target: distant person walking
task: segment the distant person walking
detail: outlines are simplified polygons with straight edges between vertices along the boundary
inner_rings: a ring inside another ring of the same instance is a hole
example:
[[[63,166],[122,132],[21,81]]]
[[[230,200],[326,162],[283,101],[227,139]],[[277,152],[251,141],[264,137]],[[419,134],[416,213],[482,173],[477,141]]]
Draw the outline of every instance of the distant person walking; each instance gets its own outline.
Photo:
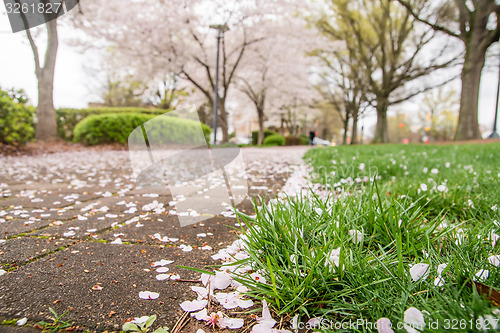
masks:
[[[315,132],[314,128],[311,128],[311,129],[309,133],[310,141],[310,145],[314,145],[314,140],[316,136],[316,132]]]

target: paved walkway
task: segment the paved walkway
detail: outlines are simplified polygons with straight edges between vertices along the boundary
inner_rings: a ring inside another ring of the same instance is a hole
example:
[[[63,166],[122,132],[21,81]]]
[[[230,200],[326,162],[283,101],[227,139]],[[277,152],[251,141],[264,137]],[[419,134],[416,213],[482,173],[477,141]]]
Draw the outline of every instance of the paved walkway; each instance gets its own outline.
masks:
[[[68,312],[64,319],[73,321],[74,325],[98,331],[119,329],[128,318],[156,314],[158,324],[173,326],[182,313],[180,302],[193,299],[193,293],[189,289],[192,284],[183,281],[199,278],[199,274],[176,266],[203,267],[217,263],[210,256],[234,241],[237,222],[230,209],[221,209],[221,214],[207,220],[181,228],[177,216],[193,214],[192,210],[178,211],[174,205],[183,198],[173,197],[169,191],[160,188],[154,191],[136,186],[127,151],[96,151],[90,150],[36,156],[0,157],[0,270],[0,319],[27,317],[30,324],[50,318],[49,306],[59,313]],[[308,147],[262,149],[252,148],[242,150],[249,178],[249,196],[274,194],[289,176],[290,165],[297,164]],[[172,264],[163,267],[165,281],[156,280],[158,266],[154,265],[162,260],[174,260]],[[157,292],[160,296],[153,300],[140,299],[139,293],[143,291]],[[238,205],[239,210],[252,214],[251,203],[247,200]],[[181,332],[194,333],[191,325]],[[0,326],[0,333],[7,330],[7,326]]]

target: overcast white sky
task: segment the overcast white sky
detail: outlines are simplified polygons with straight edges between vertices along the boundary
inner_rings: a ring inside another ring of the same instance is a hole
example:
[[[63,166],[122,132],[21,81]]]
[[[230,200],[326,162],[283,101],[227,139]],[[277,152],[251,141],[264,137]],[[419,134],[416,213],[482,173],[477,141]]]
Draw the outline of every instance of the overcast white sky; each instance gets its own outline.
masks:
[[[2,48],[0,55],[0,88],[23,88],[27,93],[32,103],[36,105],[37,91],[37,84],[34,72],[34,64],[33,55],[28,43],[24,32],[13,34],[10,29],[8,19],[4,12],[4,8],[0,4],[0,44]],[[96,92],[89,91],[89,82],[92,78],[87,77],[83,70],[83,65],[89,61],[96,61],[96,59],[89,59],[77,53],[75,49],[65,44],[63,39],[71,37],[71,32],[60,26],[60,35],[61,39],[56,68],[54,94],[54,101],[57,108],[62,107],[85,108],[89,102],[97,101]],[[492,128],[493,124],[498,78],[498,71],[493,67],[483,73],[480,98],[480,123]],[[375,117],[369,117],[366,121],[365,128],[369,128],[370,124],[375,121]],[[456,81],[457,91],[460,91],[460,84]]]

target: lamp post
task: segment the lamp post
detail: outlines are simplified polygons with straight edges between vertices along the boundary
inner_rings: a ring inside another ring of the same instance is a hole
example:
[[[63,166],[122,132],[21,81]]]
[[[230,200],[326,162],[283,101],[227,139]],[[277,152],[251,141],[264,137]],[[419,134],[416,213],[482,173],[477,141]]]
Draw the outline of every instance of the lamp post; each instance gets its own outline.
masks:
[[[214,146],[217,142],[217,131],[218,109],[218,100],[219,94],[218,96],[219,86],[219,65],[220,45],[220,41],[223,36],[225,32],[229,30],[228,24],[222,24],[224,25],[218,24],[220,25],[211,25],[210,28],[217,30],[217,45],[216,68],[216,75],[214,93],[214,131]]]
[[[493,131],[489,137],[490,138],[498,138],[500,137],[497,131],[498,111],[500,99],[500,63],[499,65],[499,76],[497,90],[497,96],[495,113],[494,122]]]

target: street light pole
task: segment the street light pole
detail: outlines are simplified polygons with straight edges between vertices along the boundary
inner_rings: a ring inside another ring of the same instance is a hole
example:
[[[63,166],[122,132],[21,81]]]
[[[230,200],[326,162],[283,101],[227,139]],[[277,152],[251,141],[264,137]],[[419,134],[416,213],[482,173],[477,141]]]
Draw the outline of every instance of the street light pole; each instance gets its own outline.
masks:
[[[218,112],[218,108],[219,94],[218,96],[219,88],[219,68],[220,46],[220,41],[223,36],[225,31],[229,30],[228,26],[225,24],[223,25],[211,25],[210,28],[217,30],[217,44],[216,67],[216,73],[214,93],[214,128],[213,126],[214,134],[214,146],[217,142],[217,128]]]
[[[494,122],[493,131],[489,137],[490,138],[498,138],[500,137],[498,133],[497,132],[498,111],[500,100],[500,63],[499,65],[499,74],[497,90],[497,96],[495,113]]]

